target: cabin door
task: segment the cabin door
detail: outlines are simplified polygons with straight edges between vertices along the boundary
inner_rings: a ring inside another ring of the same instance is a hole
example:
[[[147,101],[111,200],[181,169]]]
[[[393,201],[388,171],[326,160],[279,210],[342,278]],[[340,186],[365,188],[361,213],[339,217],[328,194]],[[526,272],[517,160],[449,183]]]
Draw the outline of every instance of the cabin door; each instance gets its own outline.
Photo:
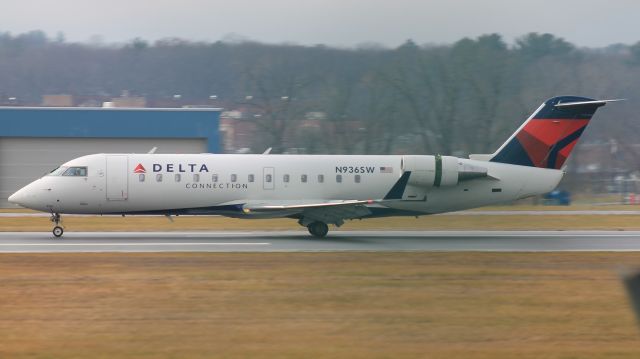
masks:
[[[112,201],[118,201],[127,200],[128,196],[128,178],[127,174],[128,170],[128,155],[106,155],[106,199]]]
[[[266,190],[274,190],[275,186],[275,169],[272,167],[264,167],[263,170],[263,188]]]

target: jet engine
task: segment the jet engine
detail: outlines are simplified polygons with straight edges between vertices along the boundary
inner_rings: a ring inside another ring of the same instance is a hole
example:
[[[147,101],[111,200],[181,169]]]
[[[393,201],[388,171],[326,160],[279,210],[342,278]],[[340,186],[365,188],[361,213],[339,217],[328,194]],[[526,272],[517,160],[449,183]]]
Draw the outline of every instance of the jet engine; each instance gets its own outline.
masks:
[[[427,187],[456,186],[458,182],[477,178],[486,177],[488,170],[485,168],[464,163],[456,157],[448,156],[427,156],[412,155],[408,156],[403,156],[401,167],[403,172],[411,171],[411,174],[408,180],[408,184],[418,186]]]

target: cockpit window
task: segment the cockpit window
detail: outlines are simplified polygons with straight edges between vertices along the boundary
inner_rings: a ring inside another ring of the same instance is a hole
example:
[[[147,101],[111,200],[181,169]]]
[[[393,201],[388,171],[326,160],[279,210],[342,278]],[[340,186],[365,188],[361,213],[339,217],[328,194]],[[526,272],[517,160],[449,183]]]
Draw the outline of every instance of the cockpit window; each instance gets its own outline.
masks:
[[[69,167],[63,172],[62,176],[67,176],[86,177],[87,175],[87,167]]]
[[[48,176],[59,176],[63,174],[68,168],[69,167],[63,166],[62,166],[55,169],[48,174]]]

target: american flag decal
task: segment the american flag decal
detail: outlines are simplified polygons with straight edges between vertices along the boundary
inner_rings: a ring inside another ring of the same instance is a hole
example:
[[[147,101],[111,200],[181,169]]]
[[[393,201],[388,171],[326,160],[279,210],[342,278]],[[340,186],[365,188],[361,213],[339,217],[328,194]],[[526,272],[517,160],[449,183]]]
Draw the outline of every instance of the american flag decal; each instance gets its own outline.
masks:
[[[387,167],[389,166],[383,167],[385,166],[381,167],[380,168],[380,173],[393,173],[393,167]]]

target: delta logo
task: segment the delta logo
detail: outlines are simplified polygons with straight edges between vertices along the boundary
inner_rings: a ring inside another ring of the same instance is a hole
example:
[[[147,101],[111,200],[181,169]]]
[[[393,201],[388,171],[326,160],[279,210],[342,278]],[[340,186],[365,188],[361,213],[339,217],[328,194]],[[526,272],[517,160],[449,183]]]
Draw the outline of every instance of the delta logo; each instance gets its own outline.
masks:
[[[146,173],[146,170],[142,164],[139,164],[135,167],[134,172],[135,173]]]

